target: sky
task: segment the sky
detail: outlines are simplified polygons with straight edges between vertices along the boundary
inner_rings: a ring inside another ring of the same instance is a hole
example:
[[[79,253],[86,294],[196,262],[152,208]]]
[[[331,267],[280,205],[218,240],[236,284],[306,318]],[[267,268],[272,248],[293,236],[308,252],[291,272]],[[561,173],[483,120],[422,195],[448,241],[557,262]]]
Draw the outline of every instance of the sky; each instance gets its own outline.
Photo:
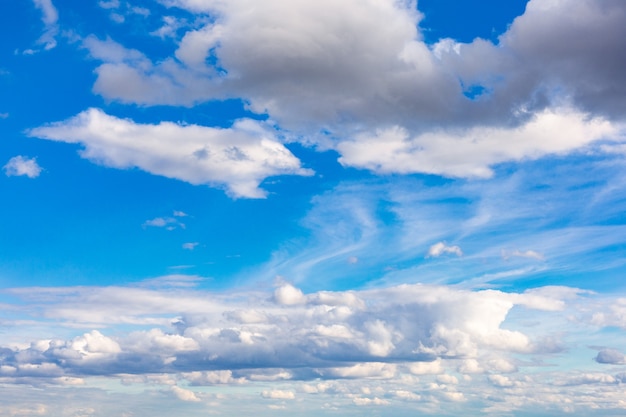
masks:
[[[0,309],[0,415],[6,416],[105,417],[152,417],[225,415],[288,416],[621,416],[626,412],[626,4],[623,0],[100,0],[28,0],[2,2],[0,9]]]

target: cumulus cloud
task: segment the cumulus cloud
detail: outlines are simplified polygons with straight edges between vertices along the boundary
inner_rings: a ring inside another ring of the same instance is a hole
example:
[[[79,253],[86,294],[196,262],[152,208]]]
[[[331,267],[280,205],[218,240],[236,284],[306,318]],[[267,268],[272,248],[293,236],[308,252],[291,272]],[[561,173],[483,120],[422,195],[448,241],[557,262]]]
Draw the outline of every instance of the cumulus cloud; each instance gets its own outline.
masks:
[[[263,398],[272,399],[288,400],[295,399],[295,395],[294,392],[290,391],[280,390],[272,390],[270,391],[263,391],[261,395]]]
[[[530,120],[516,128],[480,126],[469,129],[445,130],[423,133],[413,136],[407,129],[397,126],[357,135],[352,139],[340,142],[336,147],[342,155],[339,160],[343,165],[365,168],[380,173],[423,173],[436,174],[450,177],[479,178],[488,178],[494,174],[490,166],[507,161],[519,161],[525,159],[535,159],[550,154],[563,154],[596,141],[613,137],[619,133],[617,127],[602,118],[591,118],[586,114],[570,109],[548,109],[533,115]]]
[[[529,1],[525,14],[517,18],[496,44],[479,38],[467,44],[448,39],[426,46],[418,29],[422,17],[413,1],[303,1],[266,0],[263,8],[255,7],[252,0],[214,1],[170,0],[161,3],[211,18],[206,26],[187,30],[173,56],[156,63],[145,55],[109,41],[93,40],[85,45],[96,59],[102,60],[93,90],[107,98],[129,103],[189,105],[213,99],[242,98],[255,113],[267,114],[298,141],[338,150],[342,164],[383,173],[426,173],[455,177],[489,177],[498,163],[540,158],[546,155],[568,153],[604,139],[623,140],[624,81],[620,51],[624,50],[626,7],[620,0]],[[169,36],[176,24],[172,20],[158,36]],[[484,93],[469,99],[466,91],[476,87]],[[118,51],[115,56],[102,50]]]
[[[626,363],[626,357],[623,353],[618,350],[614,349],[601,349],[595,358],[596,362],[604,364],[622,364]]]
[[[273,297],[256,293],[213,294],[176,287],[150,289],[133,287],[15,289],[10,291],[13,296],[27,300],[49,319],[70,327],[99,326],[103,331],[90,331],[69,340],[49,339],[35,340],[21,347],[1,352],[2,374],[13,377],[34,377],[51,378],[97,374],[110,375],[122,372],[165,373],[186,373],[192,384],[237,384],[249,380],[267,380],[299,378],[352,379],[388,379],[397,376],[400,364],[411,364],[406,368],[413,375],[445,374],[441,360],[456,357],[481,361],[483,367],[500,373],[514,371],[506,360],[489,357],[490,352],[514,352],[521,354],[541,351],[528,335],[502,327],[508,313],[516,305],[527,308],[543,308],[535,303],[524,303],[530,295],[505,293],[491,290],[473,292],[435,286],[409,285],[356,292],[352,297],[328,297],[322,293],[304,294],[295,287],[284,283],[285,294]],[[108,336],[106,328],[118,324],[135,324],[140,330]],[[439,381],[455,385],[451,376],[442,376]],[[355,296],[364,301],[358,303],[351,299]],[[254,299],[255,309],[248,307]]]
[[[310,171],[302,168],[298,159],[278,140],[274,131],[264,123],[245,119],[239,120],[230,128],[224,129],[162,122],[157,125],[139,124],[127,119],[121,119],[108,115],[97,109],[89,109],[68,120],[30,130],[29,135],[45,139],[80,144],[85,147],[81,152],[82,157],[104,165],[121,169],[138,168],[151,173],[181,180],[194,184],[207,184],[226,188],[232,197],[263,198],[267,193],[258,186],[265,178],[278,175],[311,175]]]
[[[175,385],[171,387],[171,391],[175,394],[177,398],[183,401],[187,401],[196,402],[200,401],[200,400],[193,391],[187,389],[181,388]]]
[[[432,245],[429,249],[426,257],[439,257],[444,254],[453,254],[457,256],[462,256],[463,253],[460,247],[455,245],[451,246],[446,245],[445,242],[439,242]]]
[[[35,158],[30,158],[19,155],[14,157],[13,157],[5,164],[3,168],[7,176],[26,176],[30,178],[35,178],[39,176],[42,170],[42,169],[38,164]]]
[[[14,384],[42,386],[73,385],[93,377],[121,378],[124,384],[151,384],[151,396],[161,395],[184,405],[219,403],[222,411],[239,405],[244,398],[297,408],[304,396],[321,403],[331,400],[338,405],[403,405],[433,410],[445,402],[465,401],[478,415],[484,407],[505,407],[509,410],[526,409],[527,402],[540,407],[559,402],[583,411],[596,405],[609,409],[621,406],[624,376],[589,371],[547,370],[536,376],[515,369],[529,367],[536,371],[537,360],[545,359],[540,343],[545,335],[553,336],[554,329],[533,323],[549,317],[552,324],[558,316],[565,324],[575,311],[554,309],[563,302],[574,308],[580,300],[583,310],[593,309],[592,293],[578,300],[575,289],[549,287],[523,293],[508,293],[493,290],[471,291],[436,285],[407,285],[351,291],[305,293],[292,285],[298,304],[279,303],[271,289],[221,292],[180,287],[130,286],[4,289],[6,311],[29,304],[24,317],[12,323],[9,315],[2,319],[14,342],[0,348],[0,382],[8,389]],[[56,324],[45,338],[34,337],[42,322]],[[551,355],[549,360],[571,362],[574,356]],[[230,387],[218,391],[194,388],[216,385]],[[90,396],[95,388],[88,384]],[[380,344],[372,349],[371,341]]]

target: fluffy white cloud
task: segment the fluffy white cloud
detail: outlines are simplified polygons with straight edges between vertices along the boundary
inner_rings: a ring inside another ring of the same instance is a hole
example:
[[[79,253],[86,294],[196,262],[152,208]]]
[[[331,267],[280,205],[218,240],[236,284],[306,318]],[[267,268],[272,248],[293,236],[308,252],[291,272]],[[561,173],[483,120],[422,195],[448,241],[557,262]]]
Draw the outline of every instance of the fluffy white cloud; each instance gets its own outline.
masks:
[[[571,109],[564,108],[545,110],[532,116],[529,121],[516,128],[480,126],[467,129],[440,130],[414,135],[406,129],[399,126],[378,130],[374,133],[362,133],[350,140],[340,142],[336,147],[342,155],[339,161],[344,165],[364,168],[381,173],[425,173],[456,177],[466,177],[485,178],[492,176],[491,166],[506,161],[518,161],[524,159],[534,159],[550,154],[566,153],[599,140],[615,137],[619,132],[618,128],[611,123],[600,118],[591,118],[587,115]]]
[[[454,254],[457,256],[462,256],[463,253],[460,247],[456,245],[452,246],[448,246],[443,242],[438,242],[430,247],[427,254],[427,257],[439,257],[444,254]]]
[[[196,402],[200,401],[200,400],[193,391],[187,389],[181,388],[175,385],[171,387],[171,391],[176,395],[176,397],[183,401],[189,401]]]
[[[72,143],[81,143],[84,147],[81,156],[104,165],[121,169],[136,167],[151,173],[181,180],[194,184],[208,184],[226,187],[229,194],[235,197],[262,198],[267,194],[258,186],[266,177],[278,175],[311,175],[310,171],[302,168],[298,159],[277,140],[275,132],[263,123],[252,120],[239,120],[231,128],[223,129],[163,122],[157,125],[139,124],[127,119],[121,119],[108,115],[97,109],[89,109],[68,120],[30,130],[29,135],[46,139]]]
[[[295,395],[294,392],[290,391],[280,390],[273,390],[269,391],[263,391],[261,395],[262,395],[263,398],[272,399],[288,400],[295,399]]]
[[[26,176],[30,178],[35,178],[39,176],[42,170],[42,169],[38,164],[35,158],[29,158],[19,155],[14,157],[13,157],[5,164],[3,168],[7,176]]]

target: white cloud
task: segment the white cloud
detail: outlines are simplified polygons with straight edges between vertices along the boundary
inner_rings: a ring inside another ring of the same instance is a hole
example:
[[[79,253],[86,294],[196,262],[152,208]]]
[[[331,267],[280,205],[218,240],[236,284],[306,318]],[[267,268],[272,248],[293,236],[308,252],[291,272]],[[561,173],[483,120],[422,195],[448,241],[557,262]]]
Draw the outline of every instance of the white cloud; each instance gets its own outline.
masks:
[[[199,242],[186,242],[188,243],[183,243],[182,248],[186,250],[193,251],[199,244]]]
[[[152,227],[165,228],[168,230],[173,230],[177,228],[185,229],[186,225],[178,220],[177,218],[173,217],[156,217],[156,218],[148,220],[142,224],[143,227]],[[175,217],[181,217],[180,215]]]
[[[30,178],[35,178],[39,176],[42,170],[42,169],[37,163],[36,158],[29,158],[19,155],[10,159],[7,163],[3,168],[7,176],[26,176]]]
[[[274,293],[274,297],[279,304],[287,305],[291,305],[300,304],[304,302],[305,298],[301,290],[288,283],[284,283],[276,289]]]
[[[397,126],[370,133],[363,133],[350,140],[340,142],[336,147],[342,155],[339,160],[343,165],[364,168],[380,173],[424,173],[435,174],[451,177],[487,178],[493,175],[490,166],[507,161],[519,161],[525,159],[536,159],[549,154],[566,153],[602,139],[615,137],[619,132],[618,128],[606,120],[592,117],[569,108],[546,110],[536,114],[529,121],[516,128],[482,126],[469,129],[439,130],[412,136],[410,132],[404,128]]]
[[[513,257],[528,258],[542,261],[546,259],[543,254],[532,250],[521,251],[518,249],[512,251],[506,250],[502,250],[501,254],[503,259],[507,260]]]
[[[187,401],[196,402],[200,401],[200,400],[193,391],[187,389],[181,388],[175,385],[171,387],[171,391],[175,394],[177,398],[183,401]]]
[[[118,0],[102,0],[98,2],[99,6],[104,9],[112,9],[119,8],[120,6],[120,1]]]
[[[411,373],[417,375],[438,374],[443,373],[442,362],[440,358],[439,358],[431,362],[415,362],[409,365],[409,369]]]
[[[201,372],[197,371],[183,374],[186,380],[190,381],[193,385],[213,385],[236,384],[241,384],[245,382],[245,378],[234,378],[231,370],[223,370],[221,371],[213,371]]]
[[[446,245],[445,242],[439,242],[432,245],[429,249],[426,257],[439,257],[444,254],[453,254],[457,256],[463,256],[463,253],[460,247],[455,245],[451,246]]]
[[[270,391],[263,391],[261,394],[262,398],[273,399],[288,400],[295,399],[295,395],[294,392],[290,391],[280,390],[272,390]]]
[[[20,322],[2,321],[12,339],[22,338],[10,347],[0,346],[0,379],[5,391],[17,384],[28,393],[30,385],[47,387],[40,392],[48,393],[52,386],[78,384],[84,378],[89,395],[97,395],[97,385],[106,383],[107,396],[115,398],[119,389],[126,394],[150,392],[150,402],[160,395],[176,401],[189,401],[179,406],[218,404],[221,411],[228,412],[248,400],[252,408],[265,399],[277,404],[288,403],[295,413],[311,404],[362,405],[403,405],[422,411],[435,409],[448,401],[467,401],[469,415],[479,415],[483,408],[500,406],[531,413],[533,406],[545,408],[547,404],[568,404],[578,414],[597,406],[612,412],[623,406],[622,376],[598,372],[591,368],[603,366],[591,360],[587,351],[580,357],[568,350],[547,356],[533,348],[542,337],[554,335],[554,329],[536,323],[548,321],[566,333],[586,332],[570,321],[579,307],[582,312],[594,311],[602,297],[590,294],[579,300],[574,289],[549,287],[526,293],[507,293],[493,290],[466,291],[452,286],[407,285],[356,291],[301,294],[298,304],[280,304],[270,289],[233,292],[217,292],[181,287],[114,287],[28,288],[3,290],[7,312],[28,305]],[[55,323],[49,338],[33,339],[43,324]],[[556,365],[567,363],[566,368],[536,366],[548,360]],[[370,351],[371,339],[385,346],[381,351]],[[551,304],[567,303],[567,310],[551,309]],[[462,373],[486,373],[468,378],[454,373],[455,369]],[[189,387],[221,385],[220,390]],[[84,332],[76,329],[97,327],[101,330]],[[86,392],[71,391],[75,400]],[[539,295],[554,303],[535,301]],[[124,387],[116,388],[115,379],[121,379]],[[145,384],[128,390],[127,384]],[[568,339],[569,343],[580,345],[578,340]],[[572,368],[572,363],[579,363],[580,370]],[[78,330],[80,335],[64,336]]]
[[[390,403],[389,401],[385,399],[381,399],[377,397],[372,398],[362,397],[357,397],[352,399],[355,405],[361,406],[382,405],[389,405]]]
[[[298,159],[277,140],[276,135],[265,123],[245,119],[237,121],[231,128],[224,129],[162,122],[157,125],[139,124],[127,119],[121,119],[108,115],[97,109],[89,109],[68,120],[29,130],[30,136],[71,143],[80,143],[85,147],[81,152],[82,157],[107,166],[123,169],[136,167],[151,173],[181,180],[194,184],[207,184],[224,187],[232,197],[263,198],[267,193],[258,186],[265,178],[278,175],[311,175],[310,171],[302,168]]]
[[[53,49],[58,44],[55,38],[59,30],[57,23],[58,19],[58,12],[51,0],[33,0],[34,5],[42,12],[42,18],[45,28],[44,34],[39,38],[38,43],[43,44],[44,49],[47,50]]]

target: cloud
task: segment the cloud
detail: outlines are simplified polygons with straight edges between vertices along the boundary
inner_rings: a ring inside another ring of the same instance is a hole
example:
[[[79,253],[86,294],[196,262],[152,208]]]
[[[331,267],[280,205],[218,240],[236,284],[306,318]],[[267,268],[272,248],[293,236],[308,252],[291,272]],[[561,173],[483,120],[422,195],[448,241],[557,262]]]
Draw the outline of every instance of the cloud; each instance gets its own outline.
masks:
[[[182,248],[186,250],[190,250],[191,251],[195,249],[199,244],[198,242],[187,242],[182,245]]]
[[[267,177],[281,175],[310,175],[312,171],[302,168],[298,159],[279,142],[274,131],[264,123],[246,119],[239,120],[230,128],[217,128],[161,122],[157,125],[139,124],[127,119],[121,119],[108,115],[97,109],[89,109],[68,120],[30,130],[28,135],[50,140],[83,144],[81,156],[106,166],[122,169],[137,167],[150,173],[180,180],[194,184],[205,184],[222,187],[233,197],[262,198],[268,194],[258,186]]]
[[[175,385],[171,387],[171,391],[175,394],[177,398],[183,401],[187,401],[196,402],[200,401],[200,400],[193,391],[187,389],[181,388]]]
[[[615,137],[619,131],[616,126],[600,118],[591,119],[588,115],[569,109],[549,109],[533,115],[530,120],[516,128],[483,126],[466,129],[445,130],[443,129],[414,136],[406,129],[398,126],[361,134],[350,140],[340,142],[336,147],[342,155],[339,160],[343,165],[364,168],[379,173],[399,173],[403,174],[418,173],[439,174],[447,177],[486,178],[493,176],[492,165],[508,161],[519,161],[525,159],[536,159],[549,154],[563,154],[600,140]]]
[[[493,359],[493,352],[537,353],[541,351],[541,344],[520,331],[501,327],[513,305],[542,312],[547,306],[533,302],[535,294],[509,294],[493,290],[473,292],[435,286],[411,285],[360,291],[328,297],[323,292],[304,295],[298,288],[285,284],[280,287],[287,294],[277,295],[250,293],[212,294],[182,286],[131,287],[14,289],[7,291],[62,327],[101,327],[66,340],[50,339],[33,340],[2,354],[3,373],[15,378],[28,377],[52,378],[87,375],[113,375],[121,372],[160,373],[237,371],[238,375],[223,373],[191,374],[192,383],[240,383],[242,377],[258,380],[259,368],[269,370],[283,378],[324,378],[328,379],[393,378],[398,374],[400,364],[410,363],[409,372],[414,375],[443,374],[443,358],[473,358],[489,369],[504,372],[514,372],[500,354]],[[106,328],[134,324],[133,331],[107,336]]]
[[[163,395],[163,401],[179,401],[179,407],[199,405],[205,413],[207,404],[219,404],[221,410],[230,414],[246,400],[256,409],[262,401],[287,406],[295,412],[331,402],[340,408],[356,405],[386,405],[410,408],[410,412],[438,409],[446,402],[466,401],[468,414],[495,413],[498,406],[530,413],[536,407],[547,410],[555,404],[565,404],[578,413],[597,406],[606,411],[619,409],[624,396],[619,384],[625,377],[594,371],[594,362],[571,368],[571,362],[583,363],[585,358],[570,350],[546,356],[540,341],[561,328],[568,344],[580,344],[575,334],[587,331],[570,320],[578,314],[597,309],[602,297],[591,294],[576,298],[576,289],[546,287],[523,293],[507,293],[493,290],[469,291],[453,287],[426,285],[409,285],[353,291],[303,293],[298,304],[280,304],[269,289],[219,292],[183,287],[144,287],[132,286],[3,289],[4,311],[20,313],[20,320],[13,321],[10,313],[2,319],[12,346],[0,347],[0,381],[8,393],[18,384],[22,403],[50,405],[50,410],[60,409],[43,394],[59,395],[54,387],[65,388],[63,400],[71,396],[76,404],[90,404],[100,392],[93,382],[108,382],[103,397],[126,398],[125,405],[134,404],[149,391],[149,403]],[[554,304],[567,303],[566,310],[550,310],[548,300]],[[556,367],[567,364],[561,369],[536,366],[549,359]],[[28,402],[25,395],[38,395],[38,400]],[[371,340],[385,348],[371,350]],[[40,336],[41,325],[47,325],[47,335]],[[547,302],[535,302],[540,294]],[[128,390],[128,384],[144,384]],[[2,406],[14,398],[7,395]],[[196,387],[217,386],[208,390]],[[46,389],[34,391],[29,386]]]
[[[5,164],[3,168],[7,176],[26,176],[30,178],[35,178],[39,176],[42,170],[42,169],[37,163],[36,158],[29,158],[19,155],[12,158]]]
[[[506,250],[502,250],[501,254],[503,259],[506,260],[510,259],[512,257],[516,257],[533,259],[542,261],[545,260],[544,255],[540,253],[533,250],[520,251],[519,248],[515,250],[511,251]]]
[[[429,173],[448,177],[485,178],[493,175],[493,167],[503,162],[538,159],[547,155],[572,153],[604,139],[624,141],[623,115],[626,103],[621,87],[625,83],[620,52],[626,45],[626,6],[618,0],[529,1],[526,10],[495,43],[480,38],[465,44],[446,38],[434,45],[425,45],[418,29],[422,18],[413,1],[323,1],[315,2],[270,0],[258,9],[251,0],[213,1],[170,0],[161,2],[201,16],[210,15],[210,24],[187,30],[173,56],[156,62],[137,51],[128,50],[121,59],[113,59],[89,47],[96,58],[101,60],[93,90],[107,98],[128,103],[186,105],[235,97],[244,100],[252,112],[267,114],[298,141],[339,151],[341,164],[382,173]],[[476,87],[484,91],[480,96],[469,98],[466,91]]]
[[[44,50],[49,50],[55,48],[57,44],[56,37],[59,31],[57,22],[58,20],[58,12],[51,0],[33,0],[34,5],[42,12],[42,18],[45,28],[43,35],[39,38],[38,43],[43,45]],[[29,50],[27,50],[33,52],[35,51]],[[24,53],[28,53],[26,50]]]
[[[175,217],[157,217],[153,219],[148,220],[142,224],[143,227],[152,227],[165,228],[168,230],[173,230],[179,228],[185,229],[186,225],[178,220],[176,217],[181,217],[175,215]]]
[[[288,400],[295,399],[295,395],[294,392],[290,391],[278,390],[274,390],[270,391],[263,391],[261,395],[263,398],[270,399],[275,399]]]
[[[453,246],[448,246],[443,242],[438,242],[430,247],[426,257],[439,257],[444,254],[453,254],[457,256],[463,256],[463,253],[460,247],[455,245]]]
[[[604,349],[599,351],[595,359],[596,362],[604,364],[622,364],[626,363],[626,356],[621,352],[617,350],[613,349]]]

